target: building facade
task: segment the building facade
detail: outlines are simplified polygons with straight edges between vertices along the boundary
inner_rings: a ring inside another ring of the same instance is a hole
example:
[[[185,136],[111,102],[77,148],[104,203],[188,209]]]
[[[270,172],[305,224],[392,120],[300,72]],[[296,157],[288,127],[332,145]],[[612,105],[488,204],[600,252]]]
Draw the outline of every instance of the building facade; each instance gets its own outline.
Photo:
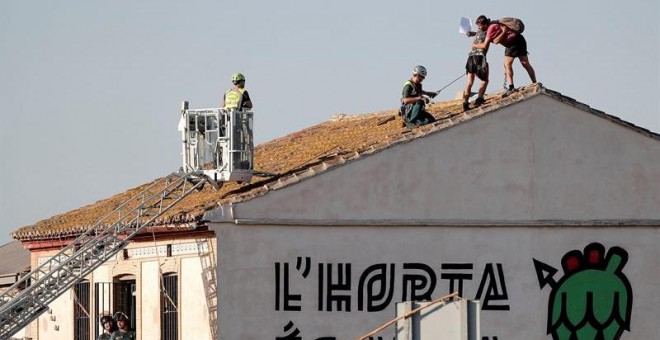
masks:
[[[433,104],[428,108],[438,122],[411,130],[403,128],[395,110],[356,116],[338,115],[331,120],[255,147],[255,169],[262,173],[249,183],[226,183],[219,191],[208,187],[184,199],[148,230],[129,242],[128,248],[58,299],[30,326],[37,339],[94,337],[98,332],[98,317],[120,311],[129,315],[140,339],[352,339],[369,332],[394,317],[394,303],[407,300],[429,300],[452,292],[481,301],[482,339],[654,338],[654,320],[660,309],[656,292],[660,287],[658,234],[660,217],[660,136],[536,84],[505,98],[492,96],[480,107],[463,113],[460,101]],[[141,188],[137,188],[18,230],[13,235],[31,250],[33,267],[54,253]],[[392,339],[394,330],[389,329],[372,339]],[[218,296],[213,283],[218,278]]]
[[[546,90],[522,95],[490,111],[468,112],[462,121],[420,129],[414,137],[349,155],[339,162],[331,158],[273,184],[265,194],[228,204],[205,215],[218,238],[219,332],[221,339],[356,339],[394,318],[396,301],[429,300],[457,291],[462,297],[481,301],[481,339],[650,339],[656,337],[655,321],[660,313],[660,265],[660,137]],[[372,339],[393,339],[395,329],[391,327]],[[255,318],[261,321],[258,328],[248,327]]]
[[[137,238],[111,260],[105,263],[82,281],[49,305],[49,310],[28,326],[31,339],[95,339],[103,331],[99,321],[102,316],[123,312],[129,319],[129,327],[136,332],[137,339],[215,339],[215,261],[216,243],[213,233],[201,231],[189,231],[185,233],[159,233],[156,237],[142,236]],[[31,249],[31,261],[34,268],[58,252],[58,247],[51,243],[46,247],[43,241],[26,242]]]

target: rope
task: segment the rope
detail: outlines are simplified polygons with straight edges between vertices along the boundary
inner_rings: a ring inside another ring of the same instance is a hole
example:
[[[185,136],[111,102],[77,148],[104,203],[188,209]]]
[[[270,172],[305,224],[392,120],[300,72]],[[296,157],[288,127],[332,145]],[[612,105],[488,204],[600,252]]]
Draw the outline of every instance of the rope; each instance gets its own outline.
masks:
[[[454,297],[461,299],[457,291],[448,295],[439,298],[431,302],[424,306],[419,307],[406,313],[405,314],[390,321],[384,324],[375,330],[360,337],[358,340],[364,340],[380,332],[391,325],[402,319],[410,317],[421,310]]]
[[[87,310],[79,301],[79,299],[76,292],[75,293],[75,289],[72,289],[74,300],[74,301],[79,307],[82,312],[89,318],[87,319],[91,319],[91,315],[90,314]]]
[[[164,281],[162,267],[155,235],[154,228],[151,228],[151,232],[153,240],[156,256],[157,258],[158,268],[160,288],[161,291],[165,297],[177,311],[178,313],[178,306],[172,299],[168,293],[164,288]]]
[[[466,73],[462,73],[460,76],[445,86],[440,89],[441,90],[436,91],[437,95],[438,94],[443,90],[451,85],[466,75]]]

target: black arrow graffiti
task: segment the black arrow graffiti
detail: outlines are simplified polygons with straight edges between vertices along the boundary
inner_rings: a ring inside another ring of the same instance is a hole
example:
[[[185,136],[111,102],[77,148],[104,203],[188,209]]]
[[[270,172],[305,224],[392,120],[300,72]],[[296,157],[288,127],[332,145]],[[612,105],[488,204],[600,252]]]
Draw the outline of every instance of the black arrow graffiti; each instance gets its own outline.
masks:
[[[533,258],[533,261],[538,281],[539,281],[540,287],[542,289],[547,285],[554,289],[557,284],[556,280],[553,277],[558,270],[551,266]]]

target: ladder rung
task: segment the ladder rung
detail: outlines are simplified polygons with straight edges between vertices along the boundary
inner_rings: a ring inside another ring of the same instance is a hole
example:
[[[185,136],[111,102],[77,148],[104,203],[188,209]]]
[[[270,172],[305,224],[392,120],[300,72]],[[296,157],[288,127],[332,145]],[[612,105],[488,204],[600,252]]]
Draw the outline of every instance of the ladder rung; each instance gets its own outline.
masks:
[[[125,247],[133,236],[202,185],[208,180],[200,173],[174,173],[159,180],[118,206],[114,211],[104,216],[91,228],[58,253],[26,275],[0,295],[0,339],[5,339],[30,323],[47,309],[47,305]],[[187,181],[195,176],[203,178],[196,185],[186,186]]]

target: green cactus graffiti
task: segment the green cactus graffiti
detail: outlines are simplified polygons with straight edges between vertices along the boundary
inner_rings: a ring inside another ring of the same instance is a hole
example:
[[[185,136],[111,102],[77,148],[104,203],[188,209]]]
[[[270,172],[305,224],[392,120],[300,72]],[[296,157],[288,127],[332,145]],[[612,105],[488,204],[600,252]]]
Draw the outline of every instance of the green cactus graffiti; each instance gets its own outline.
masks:
[[[533,258],[537,275],[541,289],[548,284],[552,289],[549,299],[548,310],[547,332],[556,340],[601,340],[620,339],[625,329],[629,331],[633,297],[631,285],[622,270],[628,259],[628,254],[624,249],[617,247],[610,248],[605,257],[605,247],[599,243],[590,243],[583,251],[573,250],[565,254],[561,260],[564,276],[556,282],[553,277],[558,270]]]

